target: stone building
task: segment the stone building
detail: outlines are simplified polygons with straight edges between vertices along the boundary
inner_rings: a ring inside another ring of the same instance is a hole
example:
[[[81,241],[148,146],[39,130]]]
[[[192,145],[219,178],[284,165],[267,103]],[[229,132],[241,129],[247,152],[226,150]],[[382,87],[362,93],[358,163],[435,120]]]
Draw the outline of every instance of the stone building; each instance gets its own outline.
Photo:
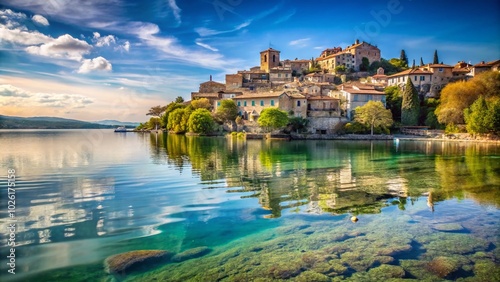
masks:
[[[367,58],[370,64],[376,61],[380,61],[381,55],[380,49],[377,47],[365,42],[360,42],[356,39],[355,43],[347,47],[343,50],[339,47],[334,48],[330,49],[325,49],[321,54],[316,60],[322,69],[330,73],[335,73],[335,68],[338,66],[344,66],[348,69],[353,69],[356,71],[360,71],[360,66],[362,63],[363,56]]]
[[[239,115],[243,117],[246,120],[256,121],[265,108],[275,107],[288,113],[291,113],[295,116],[300,116],[305,117],[307,114],[307,101],[305,96],[296,93],[276,92],[261,92],[259,93],[246,93],[242,95],[236,96],[233,99],[237,105],[239,110]]]
[[[265,71],[263,72],[269,73],[271,68],[278,67],[280,63],[280,51],[270,48],[268,49],[260,52],[260,70]]]
[[[288,59],[281,62],[284,67],[290,67],[292,71],[292,74],[297,75],[299,75],[303,73],[303,71],[307,71],[310,67],[311,61],[309,60],[297,60],[299,59],[291,60]]]
[[[405,84],[406,84],[408,79],[411,79],[413,84],[421,96],[426,95],[429,93],[432,81],[433,74],[432,71],[419,69],[410,69],[388,76],[388,86],[393,86],[395,85],[401,87],[399,88],[404,88]]]
[[[452,70],[453,66],[442,64],[429,64],[420,68],[426,71],[430,71],[432,74],[432,79],[429,91],[428,97],[439,97],[441,89],[445,87],[449,83],[453,76]]]
[[[340,99],[327,96],[312,96],[307,98],[307,117],[341,117],[340,104]]]
[[[360,83],[347,83],[342,85],[341,86],[341,92],[344,97],[346,101],[345,110],[347,114],[347,118],[352,119],[354,112],[355,108],[365,105],[369,101],[379,101],[386,105],[386,95],[384,91],[381,91],[370,85],[364,85]]]

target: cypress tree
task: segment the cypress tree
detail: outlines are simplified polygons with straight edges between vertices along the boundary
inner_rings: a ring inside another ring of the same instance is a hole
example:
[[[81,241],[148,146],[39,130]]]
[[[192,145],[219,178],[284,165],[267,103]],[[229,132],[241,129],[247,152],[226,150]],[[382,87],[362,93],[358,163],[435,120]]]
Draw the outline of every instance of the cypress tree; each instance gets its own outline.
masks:
[[[438,55],[437,50],[435,50],[434,55],[433,64],[439,64]]]
[[[402,49],[400,55],[400,59],[403,63],[404,61],[404,66],[406,66],[407,68],[408,64],[408,59],[407,57],[404,49]]]
[[[415,69],[415,61],[413,58],[412,69]]]
[[[401,120],[402,125],[413,126],[418,125],[419,116],[420,112],[420,103],[417,91],[412,82],[410,78],[408,78],[402,97]]]
[[[422,57],[420,59],[420,66],[424,66],[424,63]]]

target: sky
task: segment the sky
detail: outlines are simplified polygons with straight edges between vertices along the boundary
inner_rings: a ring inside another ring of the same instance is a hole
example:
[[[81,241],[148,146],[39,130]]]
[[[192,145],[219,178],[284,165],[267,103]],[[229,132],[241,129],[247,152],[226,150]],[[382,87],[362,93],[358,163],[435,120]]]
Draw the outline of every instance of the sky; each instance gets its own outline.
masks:
[[[308,59],[319,56],[322,50],[339,46],[344,48],[358,40],[371,43],[379,48],[384,59],[399,58],[402,48],[411,62],[414,58],[418,65],[422,56],[425,63],[432,61],[434,50],[438,50],[439,61],[452,65],[462,60],[473,64],[500,59],[500,2],[496,0],[474,1],[384,0],[380,1],[210,0],[160,0],[142,1],[120,0],[90,0],[82,1],[60,0],[33,1],[29,0],[0,0],[0,115],[23,116],[51,116],[91,121],[107,119],[138,122],[146,121],[149,117],[145,115],[152,106],[167,104],[179,96],[189,101],[191,92],[198,91],[199,84],[208,80],[211,74],[214,81],[225,82],[225,74],[259,65],[259,52],[270,47],[281,51],[281,59]]]

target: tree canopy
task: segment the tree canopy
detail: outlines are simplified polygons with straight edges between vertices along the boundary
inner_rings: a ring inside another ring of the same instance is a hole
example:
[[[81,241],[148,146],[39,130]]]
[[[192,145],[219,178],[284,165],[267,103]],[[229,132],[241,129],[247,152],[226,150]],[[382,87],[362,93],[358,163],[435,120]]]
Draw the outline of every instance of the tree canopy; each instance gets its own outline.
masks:
[[[188,109],[184,108],[178,108],[171,112],[168,119],[167,129],[172,132],[174,133],[178,133],[178,134],[187,132],[188,128],[188,120],[191,113]]]
[[[234,122],[236,118],[238,115],[238,108],[236,104],[233,100],[229,99],[224,99],[220,101],[220,105],[218,106],[216,111],[215,116],[218,121],[222,123],[225,122]]]
[[[146,115],[156,116],[160,117],[164,111],[165,111],[167,107],[166,106],[162,106],[158,105],[149,109],[149,111]]]
[[[401,121],[402,96],[399,87],[395,85],[391,86],[386,87],[384,91],[386,95],[386,103],[387,107],[391,112],[394,120],[397,121]]]
[[[419,118],[420,112],[420,103],[417,91],[412,83],[411,79],[407,79],[407,82],[404,89],[402,97],[401,118],[401,123],[404,125],[418,125]]]
[[[198,108],[191,113],[188,122],[189,131],[191,132],[204,134],[208,133],[212,131],[214,127],[214,121],[211,114],[209,110],[202,108]]]
[[[382,126],[387,127],[391,126],[393,122],[392,115],[390,110],[385,108],[382,102],[378,101],[369,101],[363,106],[355,108],[355,121],[370,127],[372,136],[373,134],[374,127]]]
[[[175,110],[181,108],[185,108],[185,105],[184,105],[180,103],[171,102],[171,103],[167,105],[165,110],[161,118],[162,120],[163,127],[167,128],[168,126],[169,115]]]
[[[436,109],[435,113],[439,122],[443,124],[464,124],[464,110],[469,107],[481,96],[482,96],[486,99],[500,96],[500,73],[491,71],[489,72],[482,73],[467,82],[461,81],[450,83],[442,89],[440,99],[440,104]]]
[[[200,98],[191,101],[191,105],[194,109],[203,108],[209,110],[213,107],[212,106],[210,102],[207,98]]]
[[[408,65],[408,58],[406,54],[404,49],[402,49],[400,55],[400,61],[402,61],[407,67]]]
[[[276,108],[265,108],[261,113],[259,119],[258,117],[258,122],[259,126],[265,128],[269,131],[270,131],[281,128],[287,125],[289,121],[288,114],[284,111],[280,110]]]
[[[183,103],[184,101],[184,99],[180,96],[176,97],[176,98],[174,102],[177,103]]]

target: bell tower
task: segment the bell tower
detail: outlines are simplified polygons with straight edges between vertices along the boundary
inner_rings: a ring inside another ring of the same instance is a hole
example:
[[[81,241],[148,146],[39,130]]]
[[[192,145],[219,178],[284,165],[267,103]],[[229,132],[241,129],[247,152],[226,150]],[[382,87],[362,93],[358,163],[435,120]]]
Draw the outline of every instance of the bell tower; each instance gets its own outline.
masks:
[[[260,52],[260,68],[261,70],[267,72],[265,73],[269,73],[270,69],[274,67],[278,67],[280,62],[280,51],[270,48],[268,49]]]

